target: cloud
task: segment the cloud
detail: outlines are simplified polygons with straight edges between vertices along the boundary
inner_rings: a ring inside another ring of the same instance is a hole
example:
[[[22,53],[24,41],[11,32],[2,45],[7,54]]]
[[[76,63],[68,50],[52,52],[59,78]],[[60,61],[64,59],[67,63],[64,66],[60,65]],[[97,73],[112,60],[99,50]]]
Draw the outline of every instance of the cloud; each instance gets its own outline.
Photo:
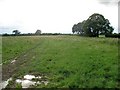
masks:
[[[118,11],[117,9],[118,7],[110,5],[109,4],[114,0],[107,1],[99,0],[93,0],[92,2],[89,0],[48,0],[0,0],[0,13],[1,11],[0,18],[0,32],[7,32],[9,29],[10,33],[15,28],[16,29],[17,29],[22,33],[28,33],[28,32],[32,33],[36,31],[37,29],[41,29],[43,33],[44,32],[58,32],[62,33],[71,32],[72,26],[76,23],[80,22],[87,19],[88,17],[94,13],[99,13],[105,16],[105,18],[109,19],[111,23],[111,25],[115,27],[118,26],[117,23],[118,19],[117,15]],[[10,28],[13,27],[15,27],[14,28]],[[117,1],[119,0],[115,0]],[[106,3],[107,5],[105,5]],[[109,6],[107,6],[108,4]],[[6,27],[8,28],[5,28]]]
[[[100,3],[106,5],[117,5],[120,0],[96,0]]]
[[[22,29],[20,25],[0,25],[0,34],[3,33],[1,34],[8,33],[12,33],[13,30],[17,30],[16,29],[21,31],[21,29]]]

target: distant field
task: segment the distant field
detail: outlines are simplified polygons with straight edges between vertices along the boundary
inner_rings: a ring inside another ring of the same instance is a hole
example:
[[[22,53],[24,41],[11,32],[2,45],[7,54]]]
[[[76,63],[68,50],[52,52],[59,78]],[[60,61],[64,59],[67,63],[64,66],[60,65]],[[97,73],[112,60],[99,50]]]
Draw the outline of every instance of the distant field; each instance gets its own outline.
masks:
[[[57,35],[59,36],[17,36],[2,37],[2,53],[3,73],[3,80],[5,80],[9,78],[9,77],[13,77],[15,79],[23,76],[26,74],[44,74],[48,77],[49,81],[48,85],[39,85],[35,87],[37,88],[46,87],[53,88],[51,87],[66,88],[71,88],[75,87],[84,88],[115,88],[119,87],[117,81],[118,83],[118,39],[116,38],[108,38],[102,37],[98,38],[94,38],[75,36],[69,36],[61,35],[62,36]],[[15,87],[15,83],[13,83],[8,87]],[[12,60],[16,60],[15,64],[11,64]]]

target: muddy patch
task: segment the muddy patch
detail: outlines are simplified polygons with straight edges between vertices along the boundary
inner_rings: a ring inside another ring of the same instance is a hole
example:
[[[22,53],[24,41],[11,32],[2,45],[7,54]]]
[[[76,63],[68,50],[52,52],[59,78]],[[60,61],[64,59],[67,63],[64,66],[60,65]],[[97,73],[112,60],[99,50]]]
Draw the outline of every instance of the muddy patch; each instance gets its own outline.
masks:
[[[45,81],[45,77],[41,76],[27,75],[26,75],[21,79],[16,79],[16,83],[21,84],[22,88],[29,88],[31,86],[36,86],[42,84],[47,85],[49,83],[47,79]],[[44,79],[43,80],[43,78],[44,78]]]
[[[10,86],[8,82],[13,79],[7,80],[7,82],[5,82],[4,87],[1,88],[5,88],[6,87],[6,88],[11,88],[12,86],[20,85],[21,88],[32,88],[32,87],[35,87],[39,85],[45,85],[45,86],[48,85],[49,82],[45,75],[43,76],[41,75],[41,76],[35,76],[35,75],[26,75],[21,77],[21,78],[14,79],[13,83],[14,82],[14,84],[11,86],[11,85]],[[16,87],[13,87],[16,88]],[[7,85],[8,85],[8,86]],[[6,86],[7,86],[7,87]]]

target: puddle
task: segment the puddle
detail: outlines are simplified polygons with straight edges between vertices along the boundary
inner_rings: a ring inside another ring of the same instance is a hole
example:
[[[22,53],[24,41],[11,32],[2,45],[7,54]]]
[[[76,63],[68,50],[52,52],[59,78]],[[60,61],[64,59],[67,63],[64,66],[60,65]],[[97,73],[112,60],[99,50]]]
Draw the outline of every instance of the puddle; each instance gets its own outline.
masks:
[[[16,61],[16,60],[14,60],[10,62],[12,63],[10,64],[14,64]]]
[[[32,80],[32,79],[36,77],[33,75],[26,75],[25,74],[24,79]]]
[[[9,79],[5,81],[1,81],[0,84],[0,90],[3,88],[4,88],[9,84],[7,83],[13,79],[11,78],[9,78]]]
[[[20,79],[16,79],[15,82],[16,83],[20,84],[22,87],[23,88],[29,88],[31,86],[36,86],[42,84],[47,85],[49,83],[46,77],[47,76],[40,76],[28,75],[24,75],[26,76],[22,76],[24,77]],[[0,82],[0,90],[3,88],[7,88],[6,87],[9,83],[10,80],[11,82],[12,78],[10,78],[6,81]]]
[[[35,85],[36,83],[36,82],[28,80],[23,80],[17,79],[16,82],[17,83],[21,84],[22,88],[27,88],[31,86],[31,85]]]
[[[47,81],[40,81],[42,82],[46,85],[50,82]]]
[[[40,79],[43,77],[39,76],[35,78]]]
[[[42,76],[38,76],[36,77],[33,75],[26,75],[22,78],[24,79],[16,79],[16,83],[17,83],[21,84],[22,88],[29,88],[31,85],[36,86],[42,84],[47,85],[49,82],[46,80],[42,80]]]
[[[14,64],[16,62],[17,58],[16,56],[14,59],[14,60],[11,61],[11,64]]]

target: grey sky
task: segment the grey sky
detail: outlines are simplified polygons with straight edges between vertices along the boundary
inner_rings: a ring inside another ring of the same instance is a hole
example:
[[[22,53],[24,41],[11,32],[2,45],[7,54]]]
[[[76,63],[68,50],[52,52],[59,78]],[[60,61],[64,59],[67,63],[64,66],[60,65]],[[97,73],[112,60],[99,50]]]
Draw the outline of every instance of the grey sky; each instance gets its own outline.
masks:
[[[115,29],[115,32],[118,32],[117,27],[118,29],[118,4],[117,4],[119,0],[105,0],[105,2],[102,0],[92,0],[92,2],[89,0],[0,0],[0,13],[1,11],[0,18],[0,33],[12,33],[13,28],[14,29],[17,29],[23,33],[34,33],[37,29],[41,29],[43,33],[51,32],[52,33],[72,33],[72,26],[77,23],[87,19],[88,17],[94,13],[99,13],[105,16],[105,18],[109,19],[111,24]]]
[[[97,0],[99,3],[107,5],[112,5],[110,4],[114,5],[118,4],[118,3],[120,0]]]

